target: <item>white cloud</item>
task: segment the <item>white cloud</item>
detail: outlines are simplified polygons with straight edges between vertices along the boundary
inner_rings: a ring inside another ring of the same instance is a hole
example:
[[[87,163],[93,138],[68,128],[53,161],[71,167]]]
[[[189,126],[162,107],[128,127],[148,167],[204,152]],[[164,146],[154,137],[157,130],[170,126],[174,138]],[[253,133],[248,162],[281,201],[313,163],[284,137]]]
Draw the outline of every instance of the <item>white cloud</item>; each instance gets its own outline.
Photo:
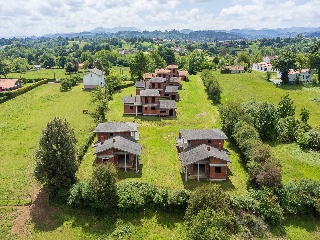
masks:
[[[105,27],[126,26],[133,26],[141,29],[153,30],[157,29],[161,30],[180,29],[188,28],[196,30],[203,29],[226,29],[252,27],[257,29],[266,27],[271,28],[297,26],[320,26],[320,0],[226,0],[222,1],[214,0],[187,0],[183,1],[177,0],[103,0],[99,1],[83,0],[12,0],[1,2],[0,15],[0,37],[6,37],[14,35],[40,35],[50,33],[87,31],[99,26]]]

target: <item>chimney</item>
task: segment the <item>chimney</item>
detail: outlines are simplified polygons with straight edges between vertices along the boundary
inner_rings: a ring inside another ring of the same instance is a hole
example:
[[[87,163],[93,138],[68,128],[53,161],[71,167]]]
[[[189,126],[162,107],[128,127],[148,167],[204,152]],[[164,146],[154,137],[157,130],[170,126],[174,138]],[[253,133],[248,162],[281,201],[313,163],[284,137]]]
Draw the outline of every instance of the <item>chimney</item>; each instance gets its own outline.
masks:
[[[113,143],[115,143],[116,139],[114,137],[113,139]]]
[[[100,136],[100,143],[103,144],[104,142],[104,136]]]
[[[210,149],[210,146],[207,146],[207,150],[210,151],[211,147]]]
[[[132,97],[132,93],[130,96]]]
[[[219,142],[218,150],[221,151],[222,149],[222,144],[223,143]]]

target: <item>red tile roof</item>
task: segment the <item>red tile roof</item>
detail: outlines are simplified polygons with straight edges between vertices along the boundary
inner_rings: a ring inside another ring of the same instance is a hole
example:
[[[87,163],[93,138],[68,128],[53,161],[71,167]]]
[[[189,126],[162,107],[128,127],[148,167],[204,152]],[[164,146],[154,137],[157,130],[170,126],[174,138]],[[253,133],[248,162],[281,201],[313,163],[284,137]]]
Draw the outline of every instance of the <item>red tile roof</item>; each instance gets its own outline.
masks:
[[[17,87],[17,83],[18,79],[0,79],[0,86],[3,90],[8,89],[14,88]]]

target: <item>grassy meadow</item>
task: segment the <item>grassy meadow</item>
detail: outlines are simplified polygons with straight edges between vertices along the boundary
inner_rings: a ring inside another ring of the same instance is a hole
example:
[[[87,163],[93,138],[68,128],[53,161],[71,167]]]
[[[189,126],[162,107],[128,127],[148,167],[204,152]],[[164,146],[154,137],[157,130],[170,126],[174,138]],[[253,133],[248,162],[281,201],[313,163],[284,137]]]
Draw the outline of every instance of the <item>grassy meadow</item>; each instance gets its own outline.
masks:
[[[82,91],[81,83],[68,92],[59,92],[59,84],[46,84],[2,104],[0,114],[0,198],[9,194],[15,198],[28,196],[31,191],[31,178],[34,165],[34,153],[42,130],[55,115],[66,118],[75,130],[78,141],[82,143],[95,126],[90,116],[82,113],[82,109],[91,109],[89,102],[90,92]],[[186,183],[181,173],[181,167],[174,141],[180,129],[221,128],[218,110],[207,97],[203,84],[199,76],[189,76],[189,82],[183,82],[183,89],[179,91],[180,100],[177,104],[177,117],[170,118],[123,116],[122,96],[135,94],[134,87],[123,88],[114,94],[107,115],[107,121],[132,121],[138,123],[142,148],[140,172],[119,173],[120,181],[135,180],[149,182],[172,189],[190,189],[209,182],[191,180]],[[183,215],[159,211],[144,210],[138,213],[121,213],[117,216],[102,215],[88,211],[61,206],[51,206],[46,202],[35,205],[30,209],[30,218],[25,225],[29,234],[21,235],[11,231],[19,212],[14,207],[0,206],[0,239],[15,239],[19,238],[36,239],[186,239]],[[314,126],[320,122],[320,104],[313,100],[320,98],[320,87],[283,86],[276,88],[273,84],[266,81],[263,74],[258,73],[230,75],[224,75],[214,72],[222,88],[222,102],[231,101],[266,100],[276,104],[287,91],[297,107],[298,112],[304,106],[310,109],[310,123]],[[282,144],[272,143],[273,153],[281,160],[283,167],[283,181],[301,178],[320,179],[320,153],[302,151],[296,144]],[[293,217],[285,221],[283,229],[274,231],[277,238],[280,232],[283,239],[320,239],[319,219]],[[227,191],[233,194],[240,194],[246,191],[246,183],[247,175],[234,148],[227,141],[225,147],[230,150],[232,162],[229,166],[228,181],[213,183],[219,184]],[[89,148],[76,174],[79,179],[90,179],[92,172],[92,164],[94,160],[93,148]],[[117,73],[121,69],[113,67],[112,72]],[[127,68],[123,73],[129,75]]]
[[[300,110],[304,107],[310,110],[310,118],[308,122],[313,127],[320,125],[320,85],[304,84],[306,85],[284,85],[277,87],[271,82],[267,81],[265,73],[256,72],[230,75],[231,74],[221,74],[217,70],[214,74],[220,84],[222,91],[222,103],[229,101],[241,102],[253,100],[258,101],[267,101],[274,104],[278,104],[282,96],[288,93],[292,99],[296,108],[296,118],[299,118]],[[284,182],[294,179],[300,179],[305,178],[309,179],[320,180],[320,153],[311,151],[307,152],[301,150],[297,144],[284,144],[272,143],[271,146],[276,157],[280,159],[282,164],[282,173]]]

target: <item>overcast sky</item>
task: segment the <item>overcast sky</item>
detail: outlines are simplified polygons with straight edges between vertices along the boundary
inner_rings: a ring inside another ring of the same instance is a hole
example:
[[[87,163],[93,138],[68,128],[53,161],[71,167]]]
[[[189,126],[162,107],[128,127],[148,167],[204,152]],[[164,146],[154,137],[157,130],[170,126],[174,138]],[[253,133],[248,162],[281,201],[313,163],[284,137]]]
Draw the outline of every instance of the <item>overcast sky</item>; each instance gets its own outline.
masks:
[[[212,30],[228,30],[236,28],[251,28],[255,29],[268,28],[303,27],[320,27],[320,0],[187,0],[183,1],[177,0],[100,0],[96,1],[90,0],[0,0],[0,37],[41,35],[51,33],[60,33],[89,31],[97,27],[111,28],[119,26],[128,27],[135,27],[142,30],[169,30],[173,29]]]

